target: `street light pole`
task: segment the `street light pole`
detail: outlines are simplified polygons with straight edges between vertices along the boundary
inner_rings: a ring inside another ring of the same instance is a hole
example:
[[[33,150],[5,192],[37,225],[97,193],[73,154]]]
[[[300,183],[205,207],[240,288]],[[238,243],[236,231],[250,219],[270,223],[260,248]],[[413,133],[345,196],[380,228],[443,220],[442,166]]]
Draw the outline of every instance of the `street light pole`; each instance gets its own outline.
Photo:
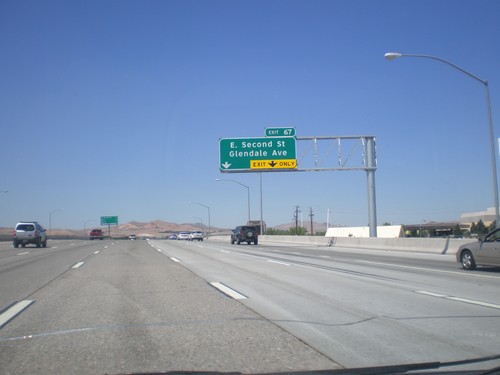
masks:
[[[490,145],[492,168],[493,185],[495,208],[495,218],[496,228],[500,228],[500,218],[498,189],[497,172],[493,126],[489,88],[487,80],[484,80],[456,65],[444,59],[430,55],[422,54],[405,54],[394,52],[389,52],[384,55],[385,58],[390,61],[400,57],[412,57],[433,59],[446,64],[456,69],[484,85],[485,89],[488,118]]]
[[[236,183],[246,188],[247,190],[247,198],[248,216],[248,224],[250,224],[251,217],[250,210],[250,191],[249,186],[243,184],[235,180],[229,179],[217,179],[214,181],[228,181]]]
[[[209,236],[211,231],[211,224],[210,211],[210,207],[206,205],[196,202],[188,202],[186,203],[192,204],[196,204],[203,207],[207,208],[208,212],[208,233],[207,240]]]
[[[56,209],[52,211],[49,214],[49,235],[51,235],[51,220],[52,214],[58,211],[61,211],[61,209]]]

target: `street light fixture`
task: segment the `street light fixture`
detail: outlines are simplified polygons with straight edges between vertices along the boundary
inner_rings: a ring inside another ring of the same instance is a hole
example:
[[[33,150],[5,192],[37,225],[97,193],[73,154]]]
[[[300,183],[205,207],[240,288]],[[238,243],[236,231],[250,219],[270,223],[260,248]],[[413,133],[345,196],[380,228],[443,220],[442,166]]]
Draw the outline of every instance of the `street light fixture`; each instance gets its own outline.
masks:
[[[247,190],[247,198],[248,216],[248,224],[250,224],[251,217],[250,210],[250,191],[249,186],[243,184],[235,180],[229,179],[217,179],[214,181],[226,181],[233,182],[242,186],[246,188]]]
[[[488,121],[490,144],[491,153],[492,171],[493,185],[495,208],[496,229],[500,227],[500,222],[499,201],[498,190],[497,173],[493,127],[489,86],[487,80],[484,80],[456,65],[444,59],[430,55],[422,54],[406,54],[395,52],[388,52],[383,56],[390,61],[400,57],[412,57],[432,59],[446,64],[456,69],[484,85],[485,89],[488,117]]]
[[[186,202],[189,204],[194,204],[207,208],[208,212],[208,234],[207,238],[210,234],[211,230],[211,224],[210,211],[210,207],[200,203],[196,202]]]

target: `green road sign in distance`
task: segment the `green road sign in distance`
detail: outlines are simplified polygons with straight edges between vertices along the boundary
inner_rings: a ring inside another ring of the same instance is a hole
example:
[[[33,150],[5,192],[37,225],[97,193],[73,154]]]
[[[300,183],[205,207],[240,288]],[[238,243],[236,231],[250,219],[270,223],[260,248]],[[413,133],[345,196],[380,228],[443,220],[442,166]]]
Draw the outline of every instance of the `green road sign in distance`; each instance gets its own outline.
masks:
[[[101,219],[101,225],[118,225],[118,217],[116,216],[103,216],[99,219]]]
[[[277,127],[273,128],[266,128],[266,136],[269,137],[285,137],[289,136],[294,137],[295,135],[295,128],[291,127]]]
[[[296,169],[296,141],[294,137],[273,137],[271,138],[241,138],[219,139],[220,153],[220,170],[225,172],[236,171],[271,169]]]

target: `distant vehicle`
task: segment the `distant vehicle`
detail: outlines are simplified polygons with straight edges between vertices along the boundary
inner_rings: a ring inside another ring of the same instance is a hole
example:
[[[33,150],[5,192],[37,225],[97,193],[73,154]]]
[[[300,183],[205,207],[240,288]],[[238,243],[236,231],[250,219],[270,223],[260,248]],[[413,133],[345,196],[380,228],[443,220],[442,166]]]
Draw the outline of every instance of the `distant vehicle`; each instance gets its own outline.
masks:
[[[247,242],[247,244],[251,244],[253,242],[256,246],[258,243],[258,229],[254,226],[238,226],[232,231],[231,236],[231,244],[237,243],[238,245],[242,242]]]
[[[129,240],[136,240],[136,235],[132,234],[130,235],[129,236]]]
[[[13,246],[17,249],[20,243],[23,248],[28,244],[35,244],[38,248],[47,246],[47,237],[45,229],[41,225],[36,222],[21,222],[16,224],[13,236]]]
[[[189,238],[190,232],[184,231],[180,232],[177,236],[177,239],[180,240],[189,240]]]
[[[100,229],[93,229],[90,233],[90,240],[99,239],[99,240],[103,240],[104,239],[104,235],[102,230]]]
[[[457,262],[461,263],[462,267],[467,270],[474,270],[478,265],[500,267],[500,227],[488,233],[484,238],[480,237],[479,236],[478,241],[465,244],[460,246],[456,254]]]
[[[177,236],[174,232],[173,234],[170,234],[168,238],[170,240],[177,240]]]
[[[203,233],[200,231],[192,231],[189,236],[189,240],[192,241],[196,240],[199,241],[203,241]]]

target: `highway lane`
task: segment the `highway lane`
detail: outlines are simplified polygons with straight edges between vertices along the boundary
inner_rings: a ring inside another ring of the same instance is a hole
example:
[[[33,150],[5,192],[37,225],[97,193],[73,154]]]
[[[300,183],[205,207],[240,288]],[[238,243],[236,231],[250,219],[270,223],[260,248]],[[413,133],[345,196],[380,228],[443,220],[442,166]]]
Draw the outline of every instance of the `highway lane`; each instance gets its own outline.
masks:
[[[462,270],[452,255],[414,254],[300,246],[230,245],[226,242],[178,243],[174,246],[163,241],[151,241],[152,245],[208,281],[219,281],[247,297],[240,301],[314,347],[333,360],[348,368],[409,362],[451,361],[500,353],[500,273],[498,269],[484,269],[472,272]]]
[[[5,374],[33,373],[40,374],[69,373],[88,374],[148,372],[177,370],[265,372],[312,370],[339,368],[338,364],[237,301],[228,297],[182,266],[150,246],[147,241],[95,241],[63,242],[46,249],[33,249],[27,254],[19,255],[18,249],[1,248],[1,281],[15,290],[9,293],[2,283],[2,299],[7,303],[24,298],[34,301],[0,329],[0,373]],[[33,273],[40,273],[30,283],[16,288],[16,283],[30,278]],[[169,245],[182,250],[182,244]]]
[[[0,311],[12,303],[29,298],[31,294],[68,270],[75,264],[85,259],[96,251],[100,251],[111,244],[107,241],[79,241],[49,240],[46,248],[37,248],[31,244],[24,247],[14,248],[11,242],[0,242],[0,284],[1,288],[0,299]]]

